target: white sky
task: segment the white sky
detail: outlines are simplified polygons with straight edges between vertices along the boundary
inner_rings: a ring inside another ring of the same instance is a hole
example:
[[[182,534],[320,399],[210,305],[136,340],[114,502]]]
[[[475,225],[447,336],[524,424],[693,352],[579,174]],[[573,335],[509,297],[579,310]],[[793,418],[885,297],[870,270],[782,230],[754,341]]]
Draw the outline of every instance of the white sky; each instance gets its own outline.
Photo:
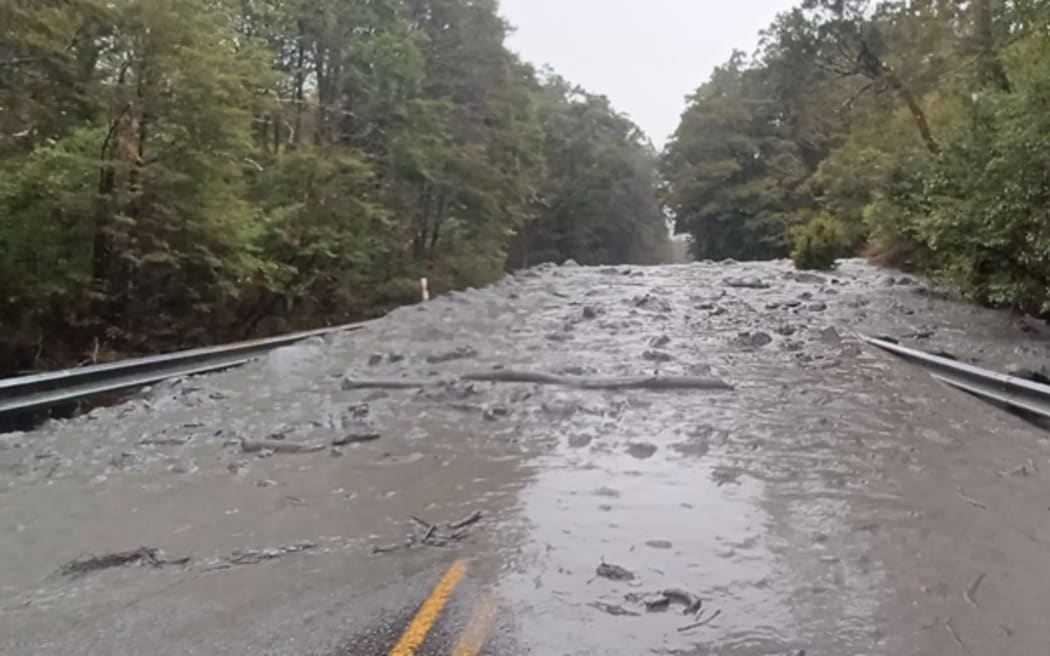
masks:
[[[501,0],[503,16],[518,30],[510,38],[509,47],[537,66],[548,64],[569,81],[580,85],[591,92],[608,96],[615,107],[637,122],[660,148],[675,130],[688,96],[707,79],[714,67],[724,62],[736,47],[749,53],[758,45],[758,32],[769,25],[777,13],[796,5],[799,0]]]

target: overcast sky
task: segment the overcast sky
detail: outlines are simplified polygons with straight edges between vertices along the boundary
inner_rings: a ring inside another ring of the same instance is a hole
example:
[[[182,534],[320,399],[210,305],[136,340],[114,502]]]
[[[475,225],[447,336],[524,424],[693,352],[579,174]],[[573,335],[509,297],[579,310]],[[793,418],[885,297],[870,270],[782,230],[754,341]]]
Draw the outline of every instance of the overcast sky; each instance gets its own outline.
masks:
[[[796,4],[799,0],[501,0],[503,14],[517,30],[508,44],[526,60],[538,65],[549,64],[565,78],[595,93],[607,95],[617,109],[630,115],[660,147],[676,128],[687,97],[709,76],[714,67],[724,62],[736,47],[750,53],[758,43],[758,32],[770,24],[776,14]]]

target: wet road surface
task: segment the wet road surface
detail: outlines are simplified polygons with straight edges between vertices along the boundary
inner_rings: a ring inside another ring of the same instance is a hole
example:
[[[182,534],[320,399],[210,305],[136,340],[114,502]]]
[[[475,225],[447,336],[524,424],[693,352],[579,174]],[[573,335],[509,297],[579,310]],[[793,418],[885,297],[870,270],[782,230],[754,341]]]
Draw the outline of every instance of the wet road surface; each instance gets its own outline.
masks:
[[[858,330],[1001,369],[1040,369],[1050,361],[1046,329],[1008,315],[944,301],[909,279],[850,262],[833,275],[795,274],[787,263],[694,265],[645,269],[545,267],[521,273],[491,288],[458,293],[397,312],[361,331],[285,348],[239,370],[157,386],[124,404],[27,433],[0,435],[0,654],[296,654],[325,656],[658,654],[748,656],[1045,654],[1050,638],[1050,455],[1045,432],[939,384],[912,366],[860,347],[849,335]],[[736,386],[734,391],[580,389],[529,384],[465,383],[458,377],[499,368],[588,377],[659,375],[718,377]],[[120,566],[76,573],[63,565],[146,546],[162,550]],[[397,381],[426,382],[422,389],[389,389]]]

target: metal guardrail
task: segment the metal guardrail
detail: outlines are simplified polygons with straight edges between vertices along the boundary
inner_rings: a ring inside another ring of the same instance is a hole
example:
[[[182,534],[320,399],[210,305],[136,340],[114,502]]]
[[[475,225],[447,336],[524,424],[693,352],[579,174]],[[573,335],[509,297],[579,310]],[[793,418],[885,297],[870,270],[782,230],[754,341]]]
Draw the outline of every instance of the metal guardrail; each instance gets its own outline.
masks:
[[[212,372],[243,365],[262,353],[314,337],[358,329],[365,324],[356,323],[275,337],[242,342],[221,346],[196,349],[170,354],[146,357],[105,364],[38,374],[15,378],[0,379],[0,415],[11,412],[43,409],[91,397],[100,394],[136,388],[171,378]]]
[[[923,366],[928,369],[934,378],[956,388],[993,403],[1026,412],[1050,420],[1050,386],[996,372],[903,346],[886,340],[857,335],[863,342]]]

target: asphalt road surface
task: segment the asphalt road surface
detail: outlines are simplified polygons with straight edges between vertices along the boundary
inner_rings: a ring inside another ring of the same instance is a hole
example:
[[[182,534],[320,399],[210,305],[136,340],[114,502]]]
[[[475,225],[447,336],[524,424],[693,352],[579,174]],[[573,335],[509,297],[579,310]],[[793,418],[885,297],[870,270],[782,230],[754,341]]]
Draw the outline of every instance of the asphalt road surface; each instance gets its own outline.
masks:
[[[238,370],[159,385],[121,404],[27,433],[0,435],[0,654],[119,655],[513,656],[535,655],[905,656],[1047,654],[1050,640],[1050,453],[1044,431],[936,383],[919,369],[861,347],[851,335],[858,330],[1001,369],[1041,369],[1048,363],[1047,329],[1012,316],[946,301],[905,277],[850,262],[831,275],[796,274],[787,263],[700,264],[655,268],[540,267],[499,283],[398,311],[363,330],[282,349]],[[561,385],[466,381],[463,376],[496,371],[546,374],[606,382],[650,375],[722,379],[735,389],[590,389]]]

